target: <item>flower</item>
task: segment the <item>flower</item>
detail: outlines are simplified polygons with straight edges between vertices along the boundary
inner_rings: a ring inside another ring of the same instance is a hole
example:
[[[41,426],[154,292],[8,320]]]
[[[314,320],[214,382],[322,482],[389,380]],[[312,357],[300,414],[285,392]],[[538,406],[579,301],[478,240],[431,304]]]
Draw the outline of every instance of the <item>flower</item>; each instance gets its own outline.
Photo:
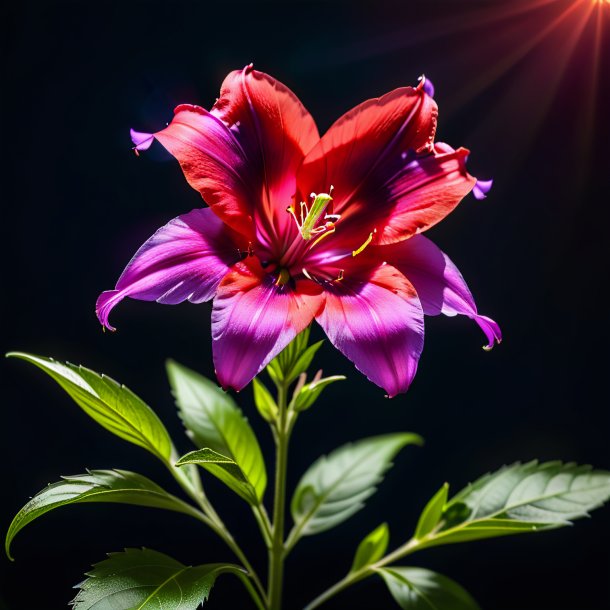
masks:
[[[121,275],[115,289],[101,293],[95,310],[102,325],[114,331],[108,320],[111,310],[126,297],[168,304],[213,300],[212,323],[213,353],[217,377],[224,388],[241,389],[300,332],[316,319],[332,343],[390,397],[407,390],[413,379],[424,342],[424,315],[465,315],[476,321],[487,337],[487,348],[502,339],[497,323],[479,314],[472,296],[458,269],[440,249],[420,234],[444,218],[478,182],[466,171],[467,150],[434,142],[438,106],[424,88],[425,78],[415,87],[404,87],[363,103],[346,113],[320,138],[312,117],[288,87],[249,66],[229,74],[222,85],[220,97],[210,111],[194,105],[179,105],[169,126],[153,134],[131,131],[136,152],[146,150],[156,139],[179,161],[189,185],[198,190],[209,207],[195,209],[170,221],[140,247]]]

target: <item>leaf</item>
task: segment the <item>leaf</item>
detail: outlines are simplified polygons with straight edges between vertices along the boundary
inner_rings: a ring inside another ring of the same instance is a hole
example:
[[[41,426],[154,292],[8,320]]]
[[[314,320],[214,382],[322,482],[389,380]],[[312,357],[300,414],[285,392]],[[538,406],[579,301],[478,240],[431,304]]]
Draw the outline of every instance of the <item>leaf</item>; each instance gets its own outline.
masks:
[[[268,422],[273,422],[277,420],[278,408],[275,401],[266,387],[257,377],[254,377],[252,381],[255,405],[263,418]]]
[[[127,388],[119,384],[111,378],[81,366],[76,366],[69,363],[62,364],[50,358],[15,352],[6,355],[19,358],[37,366],[54,379],[74,400],[86,413],[106,429],[127,441],[145,448],[165,462],[170,462],[173,448],[168,432],[154,411]]]
[[[391,461],[401,448],[409,444],[421,444],[422,440],[417,434],[397,433],[364,439],[337,449],[327,456],[322,456],[308,469],[301,479],[294,494],[291,505],[291,510],[295,525],[292,536],[296,539],[301,535],[311,535],[327,530],[344,521],[361,509],[364,505],[364,501],[376,491],[375,486],[382,480],[384,472],[391,466]]]
[[[222,455],[208,448],[193,451],[182,457],[176,464],[178,466],[189,464],[194,464],[202,467],[218,478],[250,504],[255,506],[259,504],[262,498],[258,497],[256,489],[250,483],[239,466],[231,458]]]
[[[88,578],[78,585],[79,591],[72,603],[74,610],[195,610],[207,600],[217,577],[223,573],[232,573],[241,578],[246,575],[237,565],[216,563],[189,567],[160,552],[147,549],[128,549],[123,552],[109,554],[108,558],[97,564],[87,574]]]
[[[305,410],[312,406],[318,398],[323,390],[329,385],[337,381],[345,380],[347,377],[340,375],[326,377],[328,378],[315,379],[311,382],[304,385],[294,399],[293,407],[295,411],[300,412]]]
[[[94,470],[85,474],[62,477],[63,480],[50,485],[34,496],[17,514],[13,520],[6,535],[5,548],[7,555],[11,560],[10,546],[17,533],[32,521],[54,509],[62,506],[81,503],[100,502],[120,503],[160,508],[197,516],[197,511],[189,505],[178,498],[168,493],[155,483],[142,475],[122,470]]]
[[[517,463],[487,475],[465,488],[447,503],[442,517],[445,522],[442,528],[426,546],[474,540],[505,535],[557,528],[568,524],[573,520],[586,516],[588,512],[600,506],[610,498],[610,472],[592,470],[590,466],[579,466],[572,463],[551,462],[541,463],[533,461],[525,464]]]
[[[387,549],[389,541],[389,529],[387,523],[383,523],[365,537],[358,546],[350,572],[356,572],[364,567],[374,563],[383,557]]]
[[[479,606],[469,594],[459,585],[454,581],[444,576],[422,568],[406,567],[391,567],[378,570],[395,600],[403,610],[479,610]]]
[[[437,493],[431,499],[423,510],[418,522],[414,536],[415,538],[420,539],[432,532],[439,522],[442,516],[445,505],[447,501],[449,486],[446,482]]]
[[[310,334],[310,327],[307,327],[305,330],[298,334],[292,342],[273,360],[267,365],[267,370],[275,384],[280,383],[290,384],[302,373],[308,369],[316,353],[324,342],[320,341],[308,347],[308,343]]]
[[[254,490],[257,503],[261,501],[266,488],[267,476],[261,449],[252,429],[230,396],[209,380],[195,372],[173,361],[168,361],[167,366],[168,375],[180,414],[189,435],[199,449],[208,449],[226,459],[227,458],[236,464],[245,479]],[[205,468],[217,476],[224,468]],[[180,463],[188,463],[182,458]]]

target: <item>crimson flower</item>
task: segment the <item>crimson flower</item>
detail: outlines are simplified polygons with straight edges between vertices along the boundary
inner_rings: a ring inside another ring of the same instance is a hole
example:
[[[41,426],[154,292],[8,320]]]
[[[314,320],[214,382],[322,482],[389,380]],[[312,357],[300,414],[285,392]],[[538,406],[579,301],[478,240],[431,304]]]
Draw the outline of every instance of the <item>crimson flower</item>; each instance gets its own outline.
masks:
[[[136,152],[147,149],[155,138],[179,161],[188,183],[200,193],[209,207],[195,209],[170,221],[140,247],[121,275],[115,289],[101,293],[95,309],[101,324],[114,331],[108,320],[111,310],[126,297],[168,304],[213,301],[212,322],[213,354],[217,377],[224,388],[241,389],[300,332],[316,319],[332,343],[362,372],[391,396],[407,390],[413,379],[424,342],[424,315],[467,315],[486,333],[488,349],[502,337],[497,323],[479,314],[467,285],[451,260],[421,233],[447,216],[472,189],[481,198],[492,184],[479,182],[466,171],[467,150],[434,142],[438,108],[423,78],[417,87],[404,87],[363,103],[346,113],[320,138],[314,120],[295,95],[285,85],[249,66],[229,74],[222,85],[220,97],[210,111],[194,105],[179,105],[169,126],[153,134],[131,131]]]

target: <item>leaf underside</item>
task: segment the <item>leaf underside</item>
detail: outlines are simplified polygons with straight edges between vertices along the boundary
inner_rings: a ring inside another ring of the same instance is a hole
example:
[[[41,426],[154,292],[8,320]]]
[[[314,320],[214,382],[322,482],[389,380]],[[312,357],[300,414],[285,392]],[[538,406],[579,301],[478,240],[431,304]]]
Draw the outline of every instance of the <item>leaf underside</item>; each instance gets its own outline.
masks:
[[[308,469],[299,482],[291,503],[291,511],[295,526],[300,535],[311,535],[327,530],[346,520],[362,508],[366,499],[376,491],[376,486],[382,479],[385,472],[391,465],[391,461],[401,448],[409,444],[421,444],[421,438],[415,434],[399,433],[369,438],[338,448],[327,456],[322,456]]]
[[[480,610],[479,606],[471,596],[459,585],[454,581],[444,576],[426,569],[410,567],[390,567],[378,570],[398,605],[404,610]]]
[[[486,475],[467,487],[451,499],[445,506],[440,520],[442,524],[439,530],[425,546],[458,542],[557,528],[569,524],[574,520],[587,516],[590,511],[600,506],[610,498],[610,473],[571,463],[564,464],[557,461],[541,463],[533,461],[525,464],[518,463],[504,467],[496,472]]]

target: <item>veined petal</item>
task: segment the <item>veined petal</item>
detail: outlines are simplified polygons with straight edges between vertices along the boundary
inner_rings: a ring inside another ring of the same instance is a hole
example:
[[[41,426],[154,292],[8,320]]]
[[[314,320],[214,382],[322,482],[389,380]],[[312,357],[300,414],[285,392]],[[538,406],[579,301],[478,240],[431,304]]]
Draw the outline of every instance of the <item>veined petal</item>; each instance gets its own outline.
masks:
[[[366,189],[361,190],[360,199],[353,201],[344,211],[336,227],[335,248],[340,243],[360,244],[372,233],[372,244],[376,245],[400,242],[431,227],[447,216],[472,189],[477,180],[466,171],[466,160],[470,151],[462,148],[455,150],[444,144],[436,144],[433,152],[422,154],[408,154],[388,160],[370,179]]]
[[[376,255],[383,258],[400,270],[412,283],[416,290],[426,315],[437,315],[442,313],[448,316],[465,315],[476,321],[486,335],[488,342],[485,349],[491,349],[496,342],[500,343],[502,339],[500,327],[491,319],[479,314],[473,297],[459,270],[444,252],[424,236],[418,235],[400,243],[375,248]]]
[[[308,196],[309,192],[328,192],[330,185],[334,185],[333,198],[333,212],[343,216],[366,215],[370,221],[388,214],[396,201],[387,198],[392,185],[387,182],[397,171],[408,163],[406,156],[416,153],[431,152],[436,128],[437,108],[436,103],[424,90],[422,82],[417,88],[407,87],[395,90],[379,98],[366,101],[347,113],[336,122],[307,155],[296,179],[302,197]],[[369,222],[370,232],[376,224]],[[377,231],[384,229],[380,224]]]
[[[188,213],[177,217],[161,228],[141,246],[121,275],[114,290],[103,292],[96,302],[96,313],[101,323],[110,330],[116,330],[109,323],[108,318],[111,311],[125,297],[168,304],[176,304],[186,300],[195,303],[200,303],[211,299],[223,277],[240,256],[239,250],[229,230],[210,209],[196,209]]]
[[[389,397],[407,391],[416,373],[418,361],[423,347],[424,329],[422,308],[413,286],[399,271],[390,265],[385,264],[377,267],[371,274],[364,274],[360,277],[354,275],[354,268],[346,272],[345,279],[329,284],[326,288],[326,302],[323,311],[317,316],[317,320],[328,336],[331,343],[356,365],[372,382],[385,389]]]
[[[320,287],[308,279],[277,285],[275,276],[264,271],[256,257],[250,257],[233,266],[220,285],[215,298],[212,319],[213,354],[217,377],[223,388],[241,389],[300,332],[308,326],[324,302]]]
[[[210,112],[197,106],[183,104],[177,107],[172,121],[168,127],[153,135],[179,162],[190,185],[199,191],[208,204],[226,223],[253,241],[259,228],[259,239],[269,244],[273,241],[273,236],[288,231],[294,231],[285,208],[292,203],[296,188],[295,173],[305,154],[320,139],[314,121],[295,95],[285,86],[271,77],[249,67],[230,73],[222,85],[220,97]],[[136,150],[150,144],[145,135],[135,132]]]
[[[220,97],[211,112],[234,129],[249,161],[260,177],[256,186],[254,210],[259,239],[272,250],[278,247],[278,240],[292,241],[296,230],[286,209],[293,202],[296,189],[296,172],[306,154],[320,139],[314,120],[293,92],[284,85],[267,74],[253,70],[250,64],[244,70],[231,72],[223,83]]]
[[[423,232],[447,216],[472,189],[476,182],[475,178],[469,175],[466,169],[466,162],[469,151],[463,148],[454,150],[446,145],[436,145],[433,154],[417,156],[397,167],[396,171],[392,176],[390,167],[385,167],[388,172],[388,180],[373,197],[383,197],[391,206],[377,231],[374,243],[379,244],[393,243],[405,240],[415,234]],[[354,222],[361,222],[361,219],[354,218]]]

